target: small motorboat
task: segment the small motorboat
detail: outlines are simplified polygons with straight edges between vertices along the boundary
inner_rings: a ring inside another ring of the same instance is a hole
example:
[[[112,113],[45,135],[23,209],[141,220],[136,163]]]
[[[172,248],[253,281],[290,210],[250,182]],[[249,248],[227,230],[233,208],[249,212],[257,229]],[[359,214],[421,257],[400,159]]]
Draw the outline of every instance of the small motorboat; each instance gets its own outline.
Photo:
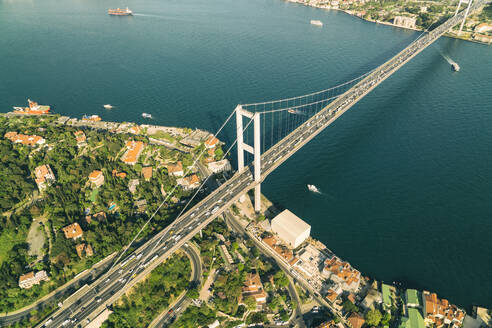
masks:
[[[314,185],[308,184],[307,187],[309,191],[316,193],[321,193],[319,189]]]
[[[460,66],[455,62],[454,61],[451,65],[452,69],[457,72],[460,70]]]
[[[142,117],[151,119],[152,117],[152,115],[147,113],[142,113]]]
[[[296,114],[296,111],[293,109],[288,109],[288,113],[292,114]]]
[[[115,107],[110,104],[106,104],[102,106],[105,107],[103,108],[110,110],[108,109],[112,109]]]

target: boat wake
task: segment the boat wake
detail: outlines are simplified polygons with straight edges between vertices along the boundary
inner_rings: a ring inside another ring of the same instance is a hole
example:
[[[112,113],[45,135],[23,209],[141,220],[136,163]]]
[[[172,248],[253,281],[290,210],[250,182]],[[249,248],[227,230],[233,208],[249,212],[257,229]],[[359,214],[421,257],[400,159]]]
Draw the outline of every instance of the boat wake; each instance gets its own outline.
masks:
[[[138,16],[153,17],[164,18],[164,16],[155,15],[149,14],[142,14],[134,13],[133,16]]]
[[[308,114],[303,112],[299,110],[290,109],[289,108],[288,113],[296,115],[300,115],[307,116]]]

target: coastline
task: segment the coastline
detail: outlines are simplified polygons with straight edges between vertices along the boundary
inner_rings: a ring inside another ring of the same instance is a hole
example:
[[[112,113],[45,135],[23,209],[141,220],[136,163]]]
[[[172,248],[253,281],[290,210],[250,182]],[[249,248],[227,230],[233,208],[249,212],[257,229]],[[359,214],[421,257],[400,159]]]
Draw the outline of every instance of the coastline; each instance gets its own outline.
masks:
[[[398,28],[420,32],[423,32],[424,30],[420,28],[413,28],[397,25],[390,22],[368,19],[364,18],[350,10],[343,9],[339,8],[335,8],[328,5],[320,5],[308,4],[301,1],[293,0],[284,0],[287,2],[293,3],[309,7],[326,10],[334,10],[342,12],[353,17],[358,18],[367,22],[385,25],[393,27]],[[457,34],[447,32],[443,36],[448,38],[459,39],[457,40],[467,41],[479,44],[491,46],[492,45],[492,41],[488,43],[478,40],[471,38],[466,38],[462,36],[456,35]]]

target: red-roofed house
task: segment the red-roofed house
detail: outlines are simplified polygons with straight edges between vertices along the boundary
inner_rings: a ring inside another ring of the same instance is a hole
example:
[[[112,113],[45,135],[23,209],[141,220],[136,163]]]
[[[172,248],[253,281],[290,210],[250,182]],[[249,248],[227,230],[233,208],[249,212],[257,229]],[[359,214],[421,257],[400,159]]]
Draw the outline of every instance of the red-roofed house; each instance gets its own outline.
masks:
[[[83,231],[79,224],[76,222],[63,228],[63,231],[67,239],[71,239],[75,240],[82,237],[83,233]]]
[[[219,140],[215,137],[212,135],[211,134],[205,142],[205,147],[208,149],[214,148],[218,144]]]
[[[36,175],[35,181],[40,191],[46,189],[46,187],[55,181],[55,177],[52,171],[50,165],[46,164],[35,168],[35,177]]]
[[[97,187],[100,187],[104,182],[104,176],[102,172],[103,171],[95,170],[91,172],[89,176],[89,181]]]

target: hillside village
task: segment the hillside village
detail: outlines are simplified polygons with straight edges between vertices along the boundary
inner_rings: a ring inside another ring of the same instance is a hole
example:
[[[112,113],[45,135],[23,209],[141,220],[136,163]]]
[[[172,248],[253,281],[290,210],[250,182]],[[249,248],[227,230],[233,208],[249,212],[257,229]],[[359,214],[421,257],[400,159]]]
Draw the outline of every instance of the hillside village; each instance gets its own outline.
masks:
[[[0,117],[0,153],[6,161],[2,162],[3,170],[10,170],[9,178],[2,181],[2,224],[0,238],[2,242],[13,238],[17,241],[0,247],[0,266],[5,268],[17,263],[14,269],[2,270],[1,307],[3,311],[10,311],[28,304],[56,288],[93,264],[108,256],[130,240],[136,227],[141,225],[164,199],[166,202],[142,237],[172,221],[184,202],[201,183],[203,176],[194,163],[197,159],[207,174],[218,174],[231,169],[228,159],[223,159],[222,143],[206,131],[124,123],[103,122],[99,120],[80,120],[54,115],[32,116],[6,114]],[[28,239],[32,232],[37,234],[36,241]]]

